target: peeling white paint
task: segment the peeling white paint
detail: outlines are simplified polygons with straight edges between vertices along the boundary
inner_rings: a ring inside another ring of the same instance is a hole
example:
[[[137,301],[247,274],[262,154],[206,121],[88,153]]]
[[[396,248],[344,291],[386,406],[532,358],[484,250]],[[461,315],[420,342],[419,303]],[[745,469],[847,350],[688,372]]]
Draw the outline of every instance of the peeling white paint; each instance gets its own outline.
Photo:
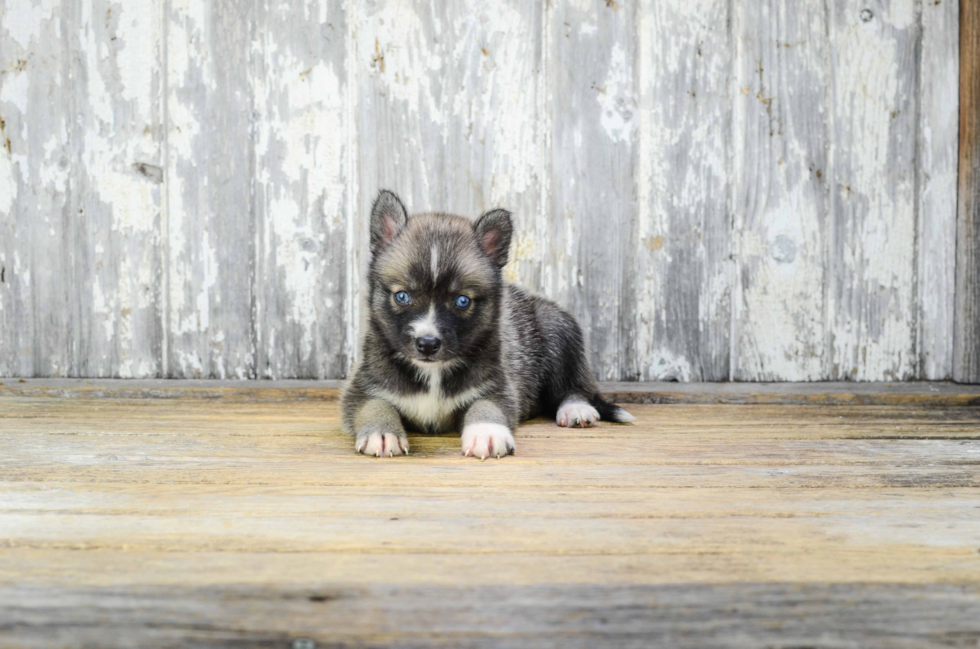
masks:
[[[336,264],[344,256],[335,252],[339,240],[346,241],[348,187],[347,178],[347,146],[346,91],[341,76],[342,72],[330,58],[311,57],[310,52],[289,40],[266,34],[252,43],[254,55],[263,61],[263,72],[255,77],[254,98],[263,118],[257,125],[256,157],[261,167],[256,175],[262,198],[260,235],[264,252],[259,268],[270,280],[259,288],[258,344],[267,362],[261,369],[262,375],[272,379],[314,365],[317,357],[326,358],[345,337],[338,298],[346,289],[328,263]],[[303,2],[303,12],[320,15],[325,22],[308,27],[318,33],[336,28],[316,1]],[[267,18],[289,25],[293,24],[292,13],[274,11]],[[307,29],[296,27],[298,35]],[[320,367],[312,370],[319,377]]]
[[[4,151],[0,151],[0,216],[8,217],[14,202],[18,195],[20,178],[15,177],[15,171],[11,155]]]
[[[118,37],[117,56],[121,85],[121,96],[123,100],[135,103],[137,114],[144,116],[151,115],[153,102],[155,98],[154,81],[152,71],[159,69],[157,44],[160,36],[160,28],[158,18],[158,0],[128,0],[115,6],[119,12],[118,23]]]
[[[30,86],[30,75],[26,74],[23,70],[9,70],[3,76],[3,82],[0,86],[0,103],[7,103],[11,104],[21,113],[27,112],[28,102],[28,97]]]
[[[24,246],[31,238],[61,242],[67,235],[60,215],[78,207],[84,226],[73,271],[90,292],[78,294],[93,373],[152,377],[161,366],[148,352],[162,317],[171,374],[190,376],[334,376],[337,350],[351,357],[356,339],[365,202],[382,185],[399,191],[413,210],[444,209],[475,215],[496,205],[514,210],[517,232],[505,276],[556,298],[579,313],[599,346],[600,372],[619,367],[641,378],[712,379],[728,353],[736,379],[887,378],[948,377],[951,358],[957,80],[955,3],[919,5],[910,0],[866,7],[852,3],[735,4],[730,31],[725,0],[607,5],[586,0],[537,6],[513,0],[468,4],[262,2],[243,5],[240,16],[219,15],[208,3],[174,0],[164,8],[154,0],[82,3],[74,14],[55,0],[6,3],[0,35],[10,45],[0,88],[0,111],[12,151],[0,150],[0,231],[15,243],[0,242],[0,258],[20,293],[0,299],[0,373],[35,365],[3,350],[28,348],[38,333],[11,334],[6,324],[22,318],[36,288],[63,290],[53,265],[41,263],[52,248]],[[595,193],[615,187],[616,173],[626,189],[604,196],[609,203],[628,201],[630,172],[636,180],[637,208],[610,207],[610,240],[594,237]],[[229,177],[224,138],[254,139],[254,178]],[[45,372],[71,372],[71,341],[53,340],[36,354]],[[601,53],[571,75],[591,75],[572,113],[567,88],[568,60],[584,49]],[[227,182],[254,199],[254,212],[217,204]],[[255,218],[254,240],[227,239],[221,226]],[[614,282],[618,271],[633,294],[595,293],[597,282]],[[45,93],[67,106],[37,119]],[[823,149],[831,153],[817,182],[810,167]],[[134,165],[163,166],[164,185]],[[231,41],[220,25],[242,27],[243,42]],[[57,59],[68,42],[79,45],[71,62]],[[636,166],[611,172],[608,164],[632,157]],[[909,72],[919,51],[924,63],[917,82]],[[917,169],[908,166],[913,138],[918,138]],[[814,92],[812,107],[787,106]],[[806,27],[814,38],[791,37]],[[636,325],[619,333],[623,317]]]
[[[32,2],[18,1],[6,3],[4,10],[3,27],[7,35],[18,43],[22,48],[27,49],[31,47],[33,41],[41,36],[43,23],[50,20],[57,20],[55,10],[61,8],[61,0],[36,0]]]
[[[736,181],[735,228],[739,233],[737,253],[738,274],[734,304],[732,344],[737,351],[732,372],[735,379],[786,380],[819,380],[829,378],[829,352],[826,348],[825,273],[826,221],[831,215],[823,196],[823,176],[830,173],[823,156],[828,131],[821,117],[829,88],[821,61],[826,31],[821,10],[793,12],[791,20],[766,6],[737,7],[735,14],[736,35],[748,45],[739,51],[734,132],[746,134],[735,138]],[[779,37],[772,42],[760,36],[778,25]],[[787,84],[801,86],[797,96]]]
[[[718,236],[720,228],[725,228],[728,193],[732,183],[726,137],[730,109],[728,79],[732,62],[725,41],[726,4],[717,0],[682,3],[660,3],[649,0],[641,4],[638,31],[638,83],[639,97],[637,147],[638,204],[635,336],[638,360],[633,366],[641,379],[653,380],[686,375],[691,381],[728,379],[727,361],[719,351],[725,348],[731,317],[732,278],[725,253],[708,246],[705,237]]]
[[[690,359],[672,354],[662,348],[653,353],[652,357],[645,361],[644,376],[656,381],[672,381],[689,382],[697,379],[691,364]]]
[[[636,101],[633,90],[633,77],[632,62],[627,59],[626,51],[616,42],[612,47],[607,75],[596,96],[601,108],[600,124],[610,139],[615,142],[628,144],[632,143],[637,121]]]
[[[948,35],[958,33],[958,8],[955,2],[922,4],[922,26],[920,88],[918,130],[918,233],[918,320],[917,341],[923,378],[931,380],[947,379],[952,375],[955,280],[955,256],[949,252],[956,249],[957,174],[958,160],[958,100],[959,90],[958,41]]]
[[[916,371],[913,291],[915,232],[914,203],[914,135],[898,127],[912,109],[909,99],[915,83],[911,75],[912,56],[911,0],[894,4],[892,11],[867,21],[847,13],[835,16],[834,96],[836,137],[846,144],[834,150],[835,211],[849,219],[845,248],[838,255],[842,267],[834,269],[845,287],[833,304],[835,321],[833,356],[837,376],[860,380],[900,380],[913,377]],[[880,21],[897,20],[883,30]]]

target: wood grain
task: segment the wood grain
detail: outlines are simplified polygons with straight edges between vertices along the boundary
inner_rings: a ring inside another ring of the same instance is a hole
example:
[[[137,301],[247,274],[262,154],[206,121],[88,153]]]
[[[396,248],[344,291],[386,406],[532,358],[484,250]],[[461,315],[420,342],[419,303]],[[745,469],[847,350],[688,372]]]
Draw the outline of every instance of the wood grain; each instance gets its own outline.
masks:
[[[70,177],[73,166],[71,140],[74,122],[70,81],[72,74],[71,38],[72,8],[68,2],[38,4],[2,5],[0,22],[0,192],[0,374],[22,376],[75,376],[73,344],[77,320],[69,308],[73,272],[71,255],[64,250],[72,242],[72,203]]]
[[[823,646],[899,647],[948,647],[976,642],[979,635],[975,618],[976,592],[968,586],[742,584],[738,585],[591,586],[580,585],[513,587],[402,587],[342,588],[319,584],[308,587],[276,588],[249,586],[187,589],[162,586],[130,589],[80,587],[63,590],[53,599],[49,588],[0,587],[0,602],[9,619],[18,621],[15,631],[0,630],[0,639],[15,639],[19,645],[42,648],[63,646],[66,638],[81,646],[124,647],[137,638],[142,646],[259,647],[296,647],[295,641],[315,641],[319,647],[523,647],[591,649],[596,646],[664,646],[688,648],[717,647],[804,646],[816,637]],[[53,613],[61,620],[56,632],[48,625]],[[99,629],[108,627],[115,632],[110,638]]]
[[[961,6],[960,21],[960,74],[959,169],[956,274],[956,305],[953,379],[961,382],[980,383],[980,7],[974,2],[964,1]]]
[[[975,609],[980,606],[976,467],[980,459],[980,407],[631,405],[636,424],[571,431],[537,419],[517,430],[518,455],[484,463],[460,456],[457,436],[412,436],[412,456],[387,460],[358,456],[340,427],[338,402],[238,402],[221,399],[60,399],[0,396],[0,645],[42,647],[86,643],[90,646],[266,646],[308,636],[324,646],[531,646],[651,645],[716,646],[733,646],[808,646],[817,641],[866,646],[930,646],[980,637]]]
[[[918,310],[917,319],[918,378],[932,380],[952,379],[956,258],[950,253],[956,246],[957,153],[949,143],[955,139],[958,127],[959,45],[949,35],[959,32],[959,2],[926,0],[921,3],[918,83],[917,168],[916,190],[917,194],[916,274]]]
[[[255,378],[256,331],[253,316],[255,273],[256,214],[253,196],[255,161],[253,130],[252,38],[257,9],[255,4],[224,0],[212,3],[164,3],[167,32],[167,215],[165,355],[165,376],[177,378]]]
[[[735,219],[737,271],[732,332],[736,352],[732,376],[737,380],[819,380],[828,378],[829,354],[827,349],[826,252],[830,208],[827,191],[829,122],[827,59],[829,50],[826,8],[817,2],[793,6],[778,1],[738,3],[734,11],[734,33],[737,40],[735,116]]]
[[[506,277],[560,302],[578,317],[589,338],[596,372],[604,380],[895,380],[952,378],[977,379],[973,191],[960,190],[959,236],[954,223],[959,6],[957,0],[820,1],[566,2],[442,0],[432,3],[326,0],[190,3],[167,0],[57,0],[35,3],[0,0],[0,377],[343,378],[353,364],[361,331],[366,211],[379,188],[394,189],[414,211],[439,210],[474,215],[498,205],[513,211],[517,230]],[[964,127],[960,186],[975,175],[969,127]],[[961,76],[966,97],[976,76],[968,59]],[[975,110],[959,111],[968,126]],[[958,239],[959,271],[951,252]]]
[[[605,382],[599,387],[609,400],[618,403],[667,404],[816,405],[910,405],[948,408],[980,405],[980,387],[941,382],[874,383],[828,382],[786,383],[753,383]],[[278,380],[274,381],[152,380],[18,379],[0,381],[0,395],[83,399],[178,399],[225,400],[248,402],[294,401],[298,400],[333,401],[338,400],[343,386],[343,381]]]
[[[591,364],[598,379],[607,380],[636,374],[625,368],[627,358],[632,357],[636,330],[630,315],[634,312],[632,283],[635,251],[633,247],[636,209],[635,159],[637,150],[638,94],[635,75],[637,3],[555,3],[548,11],[550,104],[548,108],[551,126],[550,191],[551,246],[549,264],[553,273],[551,285],[545,292],[571,311],[582,327],[591,353]]]
[[[259,2],[252,40],[254,56],[254,125],[256,141],[254,181],[256,218],[256,290],[253,316],[256,321],[255,375],[269,379],[288,377],[324,378],[345,376],[349,346],[346,310],[348,282],[347,236],[349,202],[353,200],[348,159],[350,145],[347,66],[348,25],[346,3],[329,0],[315,0],[287,4],[270,1]]]
[[[828,282],[832,320],[832,370],[829,378],[857,380],[880,378],[893,381],[914,378],[917,364],[914,354],[914,298],[915,197],[916,57],[917,30],[915,1],[903,0],[869,3],[852,0],[835,0],[831,5],[830,31],[834,46],[831,51],[834,142],[840,143],[834,150],[831,195],[834,212],[830,238],[830,278]]]
[[[72,104],[76,109],[72,126],[71,211],[65,243],[72,285],[67,306],[71,319],[72,376],[123,377],[162,376],[162,261],[161,228],[164,141],[162,48],[163,27],[158,3],[148,0],[122,3],[105,0],[85,0],[74,3],[72,49],[80,55],[73,58]]]
[[[732,88],[729,79],[734,49],[731,39],[728,3],[708,0],[701,2],[671,3],[649,1],[641,4],[638,24],[640,104],[637,163],[638,221],[636,237],[632,240],[635,300],[632,336],[636,339],[635,358],[629,373],[643,380],[714,381],[731,379],[732,350],[730,344],[733,233],[729,203],[732,180],[731,151]]]

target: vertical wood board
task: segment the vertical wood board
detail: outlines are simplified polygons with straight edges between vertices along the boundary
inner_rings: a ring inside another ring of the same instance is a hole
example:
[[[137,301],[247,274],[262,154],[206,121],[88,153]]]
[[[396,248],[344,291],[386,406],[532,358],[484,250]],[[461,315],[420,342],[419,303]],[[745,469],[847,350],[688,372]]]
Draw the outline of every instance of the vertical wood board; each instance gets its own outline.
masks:
[[[166,265],[167,315],[166,321],[167,353],[165,364],[168,375],[177,378],[252,378],[256,377],[254,305],[255,239],[254,204],[252,195],[254,170],[252,64],[255,3],[221,0],[213,3],[168,1],[166,8],[167,31],[167,88],[166,105],[168,128]]]
[[[955,337],[953,379],[959,382],[980,383],[980,4],[967,0],[963,0],[960,15],[960,92],[958,203],[955,304]]]
[[[735,350],[734,380],[826,380],[829,362],[825,293],[827,232],[830,213],[828,196],[829,98],[827,19],[824,4],[815,2],[787,5],[779,0],[736,3],[734,26],[737,46],[734,135],[735,161],[735,191],[734,202],[737,272],[732,344]]]
[[[71,39],[75,23],[70,2],[51,1],[41,3],[5,2],[0,6],[0,374],[8,376],[73,376],[73,327],[78,327],[77,316],[67,308],[71,294],[73,270],[71,262],[72,205],[71,201],[72,137],[76,137],[71,80]]]
[[[640,17],[635,3],[611,1],[556,3],[549,10],[551,38],[547,55],[551,85],[548,105],[551,132],[550,171],[550,210],[552,242],[548,257],[551,276],[545,278],[545,292],[573,314],[581,325],[590,351],[592,368],[600,380],[632,373],[627,367],[635,349],[633,273],[628,271],[633,259],[637,200],[635,178],[639,108],[636,68],[636,20]]]
[[[347,161],[349,140],[347,103],[346,52],[348,39],[347,4],[339,0],[309,0],[300,4],[265,0],[259,4],[252,47],[255,58],[254,72],[256,161],[255,176],[256,244],[256,375],[271,379],[287,377],[330,378],[344,375],[346,361],[347,214],[351,196]]]
[[[917,307],[919,379],[948,380],[952,373],[955,279],[956,222],[958,111],[958,43],[959,3],[952,0],[923,0],[921,7],[921,40],[919,48],[917,145],[916,149],[917,173]]]
[[[67,306],[73,320],[72,375],[94,377],[141,377],[162,375],[162,249],[160,236],[163,180],[162,31],[161,3],[156,0],[76,0],[73,6],[75,28],[71,30],[73,56],[72,95],[74,133],[71,144],[71,215],[64,253],[72,265],[72,285]]]
[[[716,381],[729,379],[732,266],[731,260],[732,228],[729,200],[731,191],[732,44],[729,27],[729,3],[725,0],[671,3],[648,0],[641,4],[637,27],[640,105],[637,161],[638,221],[636,237],[630,242],[635,254],[635,269],[625,268],[624,273],[636,272],[633,328],[636,338],[635,358],[630,359],[631,374],[643,380]]]
[[[829,305],[833,379],[901,381],[916,378],[918,366],[915,350],[916,327],[915,258],[916,213],[915,209],[916,77],[918,24],[916,3],[912,0],[885,0],[867,3],[854,0],[836,0],[830,4],[831,69],[833,74],[831,115],[833,132],[832,164]]]

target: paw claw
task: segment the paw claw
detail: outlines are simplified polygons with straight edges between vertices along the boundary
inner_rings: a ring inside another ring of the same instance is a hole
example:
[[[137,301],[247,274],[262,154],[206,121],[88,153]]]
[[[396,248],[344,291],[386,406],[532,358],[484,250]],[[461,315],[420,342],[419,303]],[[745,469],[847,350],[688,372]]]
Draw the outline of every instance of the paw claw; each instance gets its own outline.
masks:
[[[462,448],[466,449],[464,455],[478,457],[482,461],[494,457],[498,459],[508,454],[508,450],[513,449],[514,445],[513,435],[507,426],[501,424],[487,423],[468,424],[463,431],[461,440]]]
[[[368,428],[359,432],[355,441],[355,449],[357,453],[378,458],[391,457],[408,453],[409,446],[407,438],[403,431],[390,431],[386,432]]]

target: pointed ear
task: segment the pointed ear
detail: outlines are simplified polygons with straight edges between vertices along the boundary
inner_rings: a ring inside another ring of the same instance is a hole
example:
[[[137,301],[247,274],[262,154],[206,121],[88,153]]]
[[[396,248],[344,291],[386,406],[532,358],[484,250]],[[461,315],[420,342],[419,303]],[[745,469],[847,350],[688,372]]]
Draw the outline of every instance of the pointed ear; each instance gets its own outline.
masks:
[[[370,225],[370,241],[372,253],[377,253],[388,245],[406,223],[408,216],[404,206],[400,200],[394,193],[387,190],[381,190],[372,207]]]
[[[505,266],[508,260],[508,255],[512,234],[511,212],[503,209],[495,209],[484,214],[479,218],[474,227],[479,245],[496,264],[501,267]]]

